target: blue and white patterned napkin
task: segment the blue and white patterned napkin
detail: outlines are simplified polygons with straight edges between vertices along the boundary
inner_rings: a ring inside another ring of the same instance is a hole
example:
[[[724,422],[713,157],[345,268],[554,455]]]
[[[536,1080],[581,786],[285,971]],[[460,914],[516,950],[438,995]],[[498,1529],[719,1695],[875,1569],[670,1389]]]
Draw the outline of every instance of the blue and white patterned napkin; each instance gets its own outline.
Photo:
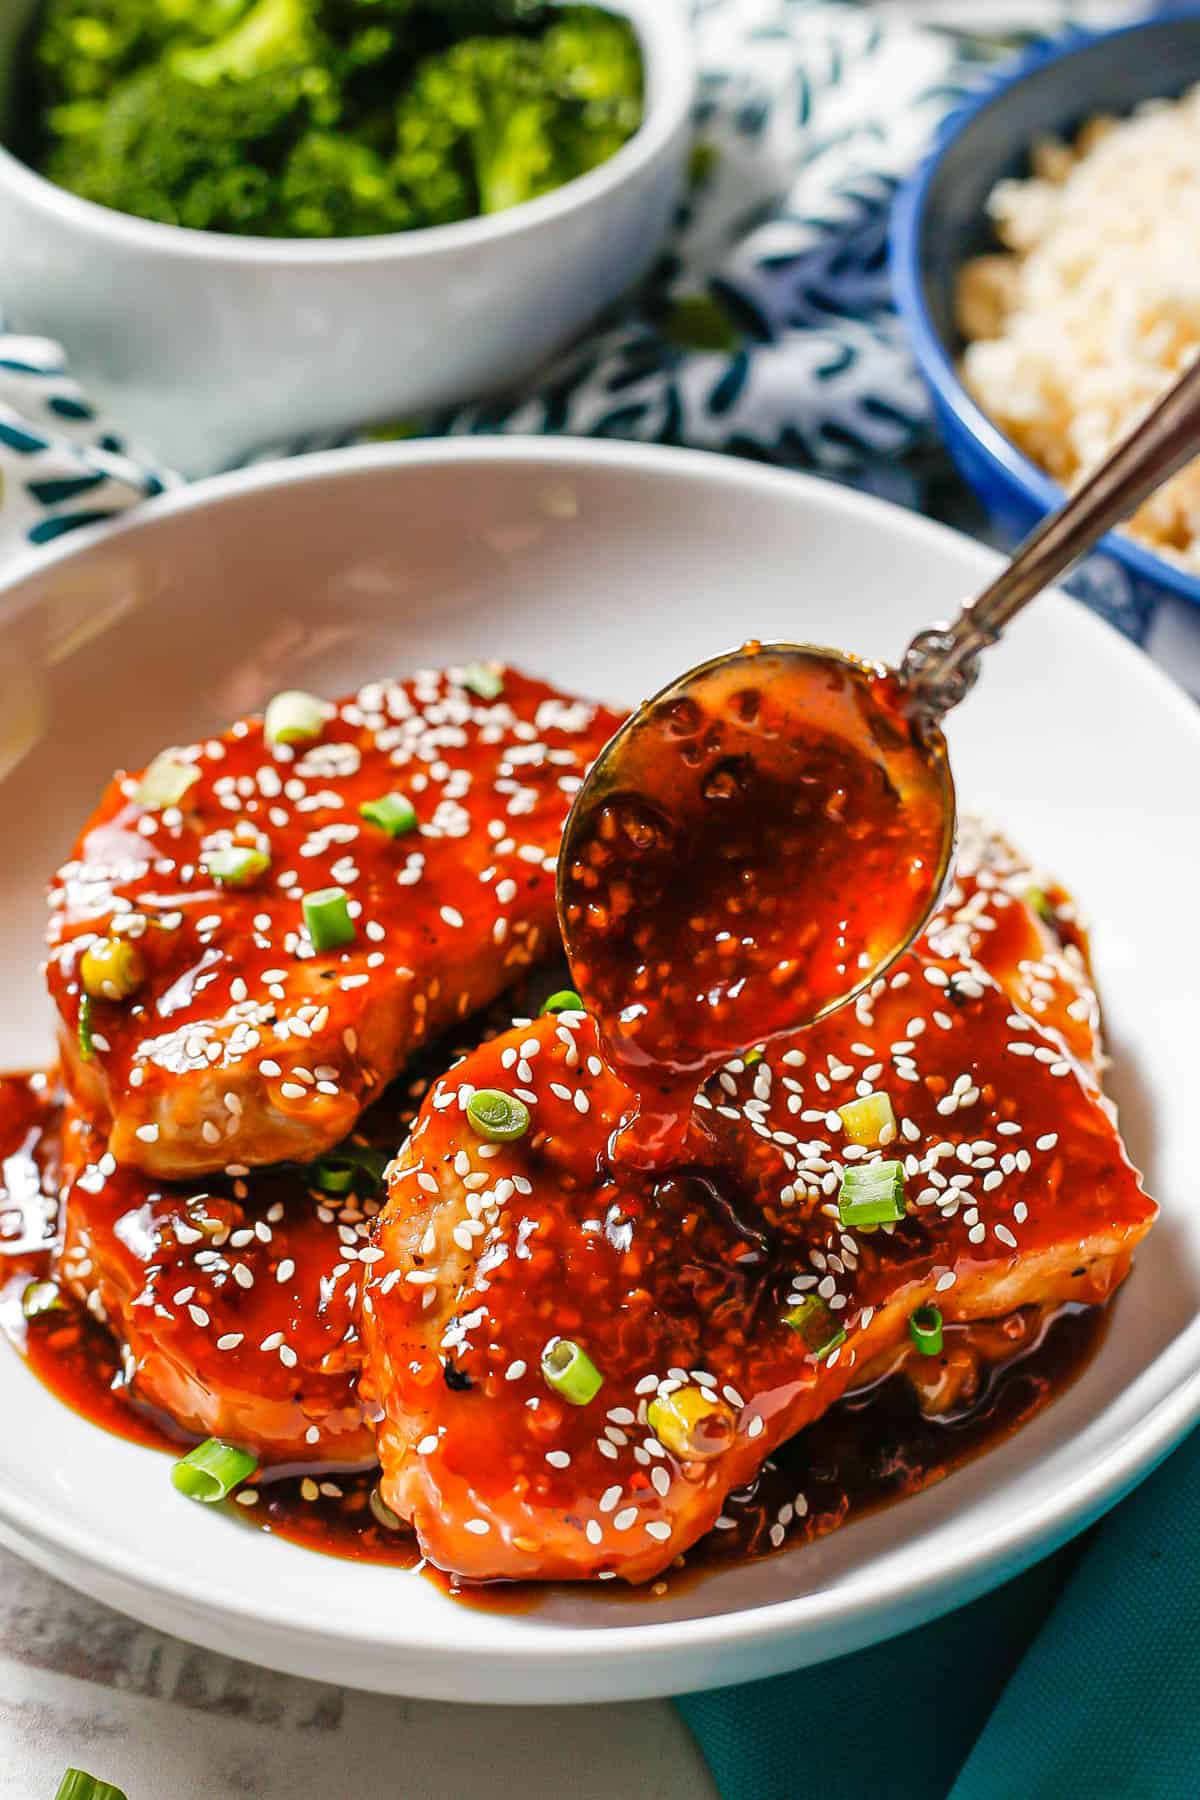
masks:
[[[691,445],[813,470],[972,528],[983,528],[936,442],[927,398],[891,304],[885,250],[890,200],[948,110],[988,77],[998,58],[1032,39],[1082,23],[1110,23],[1139,9],[1127,4],[992,4],[990,0],[882,0],[859,5],[822,0],[692,0],[701,85],[692,186],[668,255],[648,283],[528,388],[508,398],[368,431],[261,448],[254,461],[378,437],[517,432],[606,436]],[[94,415],[54,342],[0,334],[0,553],[22,539],[40,543],[152,496],[175,479]],[[1119,585],[1084,597],[1200,694],[1200,609],[1166,601],[1150,616],[1127,606]]]

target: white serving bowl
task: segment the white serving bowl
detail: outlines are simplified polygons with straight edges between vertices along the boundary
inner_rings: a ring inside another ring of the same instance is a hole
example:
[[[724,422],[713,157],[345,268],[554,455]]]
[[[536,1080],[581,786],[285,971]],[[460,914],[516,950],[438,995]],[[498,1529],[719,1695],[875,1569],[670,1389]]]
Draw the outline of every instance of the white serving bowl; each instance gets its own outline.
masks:
[[[641,130],[606,164],[549,195],[499,215],[416,232],[355,239],[287,241],[198,232],[141,220],[93,204],[56,187],[0,146],[0,308],[16,330],[60,338],[81,381],[123,430],[187,476],[211,473],[261,445],[477,398],[517,381],[558,350],[649,267],[670,224],[682,188],[694,85],[690,35],[680,0],[612,0],[637,28],[647,69],[647,110]],[[0,98],[13,95],[15,51],[37,0],[5,0],[0,9]]]
[[[1114,1064],[1111,1083],[1131,1149],[1163,1207],[1095,1358],[1077,1383],[1022,1431],[940,1485],[805,1547],[675,1584],[664,1599],[629,1602],[616,1588],[556,1589],[511,1615],[457,1605],[417,1575],[326,1559],[180,1500],[161,1454],[108,1436],[54,1400],[0,1342],[0,1416],[15,1453],[0,1461],[0,1540],[77,1586],[176,1635],[312,1677],[432,1698],[546,1702],[618,1699],[743,1680],[843,1654],[976,1596],[1079,1529],[1144,1473],[1200,1414],[1200,1218],[1195,1184],[1196,896],[1200,881],[1193,778],[1200,758],[1200,713],[1140,653],[1073,601],[1049,596],[1019,621],[948,728],[960,790],[1076,889],[1090,913]],[[285,686],[344,693],[367,677],[496,654],[598,697],[628,703],[748,634],[836,643],[870,656],[895,657],[911,634],[994,573],[995,554],[920,518],[827,484],[700,454],[580,442],[464,440],[316,456],[222,478],[153,503],[138,518],[31,558],[0,589],[0,1051],[0,1067],[31,1067],[50,1050],[50,1010],[37,973],[46,881],[114,765],[136,765],[164,744],[202,737]]]

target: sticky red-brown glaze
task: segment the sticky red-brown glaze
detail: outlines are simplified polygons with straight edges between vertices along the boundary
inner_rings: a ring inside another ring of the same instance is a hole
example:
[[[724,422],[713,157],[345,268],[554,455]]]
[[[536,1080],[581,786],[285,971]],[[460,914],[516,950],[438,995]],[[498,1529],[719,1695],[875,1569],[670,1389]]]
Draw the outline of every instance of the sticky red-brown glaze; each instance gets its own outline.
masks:
[[[454,670],[369,685],[329,709],[319,741],[270,747],[257,718],[177,753],[200,773],[177,807],[149,812],[136,801],[138,776],[115,778],[53,887],[48,983],[59,1012],[65,1076],[80,1107],[106,1131],[116,1160],[170,1180],[288,1159],[309,1160],[339,1141],[417,1047],[500,992],[545,951],[554,931],[554,877],[562,823],[587,767],[619,717],[508,668],[498,698],[481,700]],[[136,947],[146,979],[130,1001],[91,1001],[92,1056],[79,1046],[80,958],[93,939],[116,931]],[[303,926],[301,896],[335,885],[347,891],[357,936],[345,949],[315,954]],[[269,852],[271,866],[251,887],[223,887],[206,874],[205,854],[234,841]],[[395,839],[359,816],[360,805],[397,790],[416,808],[419,829]]]
[[[571,828],[562,874],[561,910],[576,986],[600,1022],[607,1054],[638,1096],[638,1110],[618,1138],[615,1154],[622,1163],[663,1170],[684,1160],[693,1097],[701,1083],[738,1050],[798,1028],[854,991],[912,937],[937,898],[949,832],[939,755],[930,774],[913,726],[898,708],[893,676],[754,645],[636,715],[610,754],[615,770],[584,794]]]
[[[357,1395],[361,1348],[358,1326],[360,1262],[376,1201],[324,1195],[296,1168],[257,1172],[251,1179],[220,1176],[201,1186],[170,1186],[114,1161],[100,1136],[76,1112],[66,1120],[64,1146],[67,1175],[64,1242],[55,1270],[66,1288],[86,1303],[93,1317],[109,1324],[123,1348],[124,1385],[130,1398],[197,1438],[217,1437],[250,1450],[264,1463],[363,1466],[375,1461],[374,1435]]]
[[[509,1010],[499,1002],[414,1060],[407,1071],[360,1119],[353,1138],[339,1146],[339,1157],[375,1152],[369,1168],[360,1167],[352,1191],[335,1195],[321,1191],[318,1167],[289,1164],[185,1184],[165,1184],[133,1166],[119,1165],[99,1133],[73,1109],[66,1117],[61,1243],[52,1271],[97,1321],[103,1321],[120,1344],[120,1398],[125,1406],[185,1437],[217,1436],[251,1450],[264,1466],[319,1465],[323,1470],[373,1466],[375,1435],[357,1394],[362,1352],[358,1323],[361,1278],[373,1254],[369,1232],[383,1192],[378,1176],[411,1124],[428,1083],[458,1056],[508,1024]]]
[[[916,952],[852,1005],[749,1064],[734,1058],[700,1101],[717,1153],[711,1164],[651,1180],[610,1165],[606,1146],[630,1104],[629,1091],[601,1058],[594,1022],[580,1014],[539,1020],[487,1045],[432,1089],[393,1172],[363,1306],[373,1385],[387,1414],[379,1430],[384,1494],[435,1563],[468,1578],[651,1578],[716,1523],[728,1493],[746,1487],[774,1448],[816,1418],[904,1340],[914,1308],[934,1302],[950,1323],[1109,1297],[1154,1216],[1094,1079],[1096,1005],[1080,949],[1059,939],[1023,898],[1036,878],[1000,841],[967,835],[956,881]],[[675,1458],[647,1425],[646,1404],[677,1385],[700,1387],[728,1411],[728,1446],[707,1460]],[[867,1233],[841,1227],[836,1200],[845,1166],[882,1157],[905,1162],[908,1214],[900,1224]],[[538,1369],[544,1346],[557,1335],[579,1341],[605,1376],[592,1403],[575,1408],[548,1389]],[[532,1128],[516,1145],[483,1144],[464,1116],[473,1087],[506,1088],[529,1105]],[[898,1136],[881,1150],[849,1145],[836,1107],[881,1090],[893,1100]],[[815,1294],[846,1340],[819,1358],[783,1316]]]

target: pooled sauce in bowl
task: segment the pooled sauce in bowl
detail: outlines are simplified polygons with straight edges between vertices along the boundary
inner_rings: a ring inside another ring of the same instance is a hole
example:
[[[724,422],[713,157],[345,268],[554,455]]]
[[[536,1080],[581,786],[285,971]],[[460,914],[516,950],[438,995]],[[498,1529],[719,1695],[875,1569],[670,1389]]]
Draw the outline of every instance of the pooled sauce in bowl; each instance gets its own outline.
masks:
[[[613,1155],[626,1165],[656,1170],[705,1159],[691,1104],[702,1082],[732,1056],[830,1012],[886,968],[929,915],[940,893],[950,850],[954,802],[943,745],[924,741],[901,709],[896,677],[826,653],[752,644],[669,687],[635,716],[608,753],[614,765],[584,789],[567,829],[560,872],[559,915],[578,991],[601,1021],[607,1054],[639,1097],[639,1108],[616,1136]]]

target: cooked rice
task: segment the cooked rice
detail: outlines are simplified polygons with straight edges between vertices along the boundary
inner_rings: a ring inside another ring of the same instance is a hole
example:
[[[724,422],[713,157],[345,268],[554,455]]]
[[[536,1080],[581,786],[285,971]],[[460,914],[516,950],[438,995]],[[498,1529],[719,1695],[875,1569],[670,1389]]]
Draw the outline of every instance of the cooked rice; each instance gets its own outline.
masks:
[[[987,203],[1003,252],[978,256],[960,271],[956,300],[960,328],[968,342],[960,373],[976,401],[1019,448],[1066,487],[1075,487],[1200,352],[1200,92],[1199,85],[1177,102],[1152,102],[1124,121],[1098,116],[1085,125],[1072,144],[1049,138],[1032,146],[1030,179],[1002,181]],[[1200,458],[1143,505],[1128,528],[1141,542],[1191,572],[1200,573]]]

